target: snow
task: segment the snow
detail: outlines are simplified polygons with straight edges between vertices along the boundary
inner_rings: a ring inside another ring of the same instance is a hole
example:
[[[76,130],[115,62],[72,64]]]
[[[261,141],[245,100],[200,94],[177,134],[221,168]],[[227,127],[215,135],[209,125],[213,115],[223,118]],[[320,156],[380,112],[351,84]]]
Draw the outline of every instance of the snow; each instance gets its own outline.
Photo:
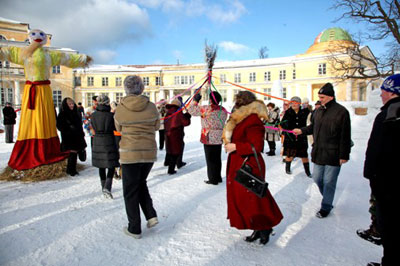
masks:
[[[91,167],[91,153],[89,148],[87,161],[83,163],[86,167],[78,176],[37,183],[0,182],[0,265],[208,265],[225,265],[310,266],[365,265],[370,261],[379,261],[383,249],[357,237],[355,231],[360,228],[367,228],[371,222],[368,211],[370,190],[368,183],[362,176],[365,149],[374,117],[378,109],[374,109],[366,116],[352,116],[352,138],[355,143],[351,155],[351,160],[341,168],[332,215],[320,220],[314,216],[320,205],[321,197],[315,184],[305,176],[301,160],[296,159],[292,165],[293,175],[286,175],[280,156],[271,157],[263,156],[267,166],[267,178],[272,192],[284,215],[284,219],[275,229],[275,234],[266,246],[243,241],[244,237],[250,234],[250,230],[241,231],[230,227],[226,215],[226,191],[225,184],[217,186],[206,185],[203,181],[207,177],[203,148],[199,141],[200,131],[200,121],[196,117],[186,130],[184,159],[188,164],[170,177],[162,163],[166,152],[161,150],[148,178],[148,184],[160,222],[155,228],[147,229],[142,216],[142,239],[137,240],[125,235],[122,230],[127,223],[122,191],[122,181],[115,180],[113,186],[114,200],[102,198],[97,168]],[[0,165],[5,168],[13,146],[4,142],[4,136],[0,136]],[[227,155],[223,152],[223,176],[224,182]],[[266,142],[265,151],[269,150]]]

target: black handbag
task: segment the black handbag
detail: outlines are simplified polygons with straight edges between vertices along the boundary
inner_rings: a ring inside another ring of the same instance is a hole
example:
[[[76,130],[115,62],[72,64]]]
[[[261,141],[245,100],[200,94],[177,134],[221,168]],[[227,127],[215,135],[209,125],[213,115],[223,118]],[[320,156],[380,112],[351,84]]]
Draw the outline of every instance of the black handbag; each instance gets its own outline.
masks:
[[[84,149],[80,151],[79,150],[78,155],[79,159],[81,162],[85,162],[87,157],[86,150]]]
[[[246,164],[247,161],[249,157],[245,157],[247,158],[243,161],[241,168],[236,172],[235,182],[236,181],[247,189],[255,194],[260,198],[262,198],[266,196],[267,191],[268,187],[268,183],[264,181],[259,177],[258,177],[252,173],[252,169],[250,165]],[[255,149],[253,145],[251,145],[252,147],[253,152],[256,159],[259,170],[261,173],[261,169],[257,154]]]

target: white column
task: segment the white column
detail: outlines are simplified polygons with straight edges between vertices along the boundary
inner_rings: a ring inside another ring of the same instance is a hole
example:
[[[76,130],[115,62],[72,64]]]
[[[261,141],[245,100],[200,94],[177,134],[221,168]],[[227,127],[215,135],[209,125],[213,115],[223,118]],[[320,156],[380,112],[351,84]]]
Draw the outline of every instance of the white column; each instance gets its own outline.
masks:
[[[115,101],[115,93],[117,92],[111,91],[110,94],[110,98],[109,96],[110,100],[110,103],[114,101]]]
[[[152,102],[156,102],[156,100],[155,91],[151,91],[150,95],[150,99]]]
[[[234,91],[233,87],[226,87],[227,98],[227,102],[228,104],[232,104],[234,101]]]
[[[346,82],[346,101],[351,101],[352,99],[352,82],[353,81],[349,80],[347,81]]]
[[[307,90],[306,94],[308,99],[310,100],[310,105],[313,101],[314,102],[318,99],[313,99],[313,93],[312,86],[311,84],[307,84],[307,89],[305,90]]]
[[[86,96],[87,95],[83,92],[81,92],[82,98],[82,104],[84,107],[85,109],[87,107]]]
[[[372,90],[372,84],[373,86],[372,81],[371,81],[367,83],[368,85],[367,84],[366,97],[366,101],[368,101],[370,94]]]
[[[159,101],[163,99],[165,99],[165,91],[162,89],[160,89],[159,92],[159,99],[156,100]]]
[[[14,99],[15,105],[21,105],[21,95],[20,84],[18,80],[15,80],[14,83]]]
[[[169,100],[171,100],[174,96],[173,91],[171,88],[169,91]]]

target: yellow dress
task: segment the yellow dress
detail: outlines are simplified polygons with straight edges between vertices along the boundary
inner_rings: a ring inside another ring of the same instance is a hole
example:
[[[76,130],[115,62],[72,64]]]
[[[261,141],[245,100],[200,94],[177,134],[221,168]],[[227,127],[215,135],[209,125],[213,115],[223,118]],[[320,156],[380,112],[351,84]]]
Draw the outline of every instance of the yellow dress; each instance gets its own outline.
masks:
[[[24,66],[26,81],[21,106],[21,116],[17,141],[14,146],[8,165],[12,168],[18,170],[24,170],[33,168],[42,165],[61,161],[68,155],[60,152],[60,142],[57,134],[56,123],[56,114],[49,80],[51,66],[62,65],[73,68],[85,66],[87,59],[86,55],[76,54],[69,54],[57,51],[50,51],[42,47],[37,48],[30,57],[25,57],[23,51],[24,48],[16,47],[0,48],[0,59],[6,60]]]

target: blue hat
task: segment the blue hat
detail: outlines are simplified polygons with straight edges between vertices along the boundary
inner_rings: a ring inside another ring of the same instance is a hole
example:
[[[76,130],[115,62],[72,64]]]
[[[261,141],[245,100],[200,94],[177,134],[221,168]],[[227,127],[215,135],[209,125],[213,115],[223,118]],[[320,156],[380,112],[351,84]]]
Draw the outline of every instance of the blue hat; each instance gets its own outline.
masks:
[[[382,83],[381,88],[382,90],[386,90],[385,91],[394,93],[400,95],[400,74],[396,74],[391,76],[385,79],[386,80]]]

